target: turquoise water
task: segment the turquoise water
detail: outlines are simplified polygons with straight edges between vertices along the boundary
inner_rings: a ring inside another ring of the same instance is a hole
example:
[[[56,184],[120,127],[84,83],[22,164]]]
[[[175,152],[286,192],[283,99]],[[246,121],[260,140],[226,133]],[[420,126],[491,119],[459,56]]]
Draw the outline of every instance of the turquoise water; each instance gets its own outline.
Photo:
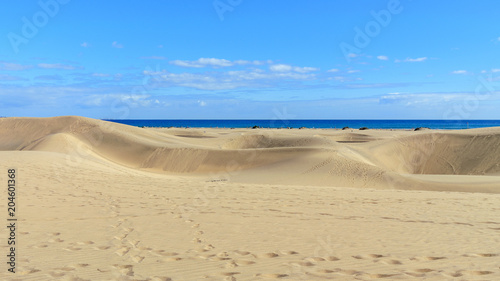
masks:
[[[356,129],[362,127],[377,129],[413,129],[419,127],[427,127],[433,129],[460,129],[490,127],[500,126],[500,120],[277,120],[183,120],[137,120],[126,119],[122,120],[105,120],[118,123],[141,127],[184,127],[207,128],[247,128],[257,126],[264,128],[298,128],[302,127],[313,128],[339,128],[348,127]]]

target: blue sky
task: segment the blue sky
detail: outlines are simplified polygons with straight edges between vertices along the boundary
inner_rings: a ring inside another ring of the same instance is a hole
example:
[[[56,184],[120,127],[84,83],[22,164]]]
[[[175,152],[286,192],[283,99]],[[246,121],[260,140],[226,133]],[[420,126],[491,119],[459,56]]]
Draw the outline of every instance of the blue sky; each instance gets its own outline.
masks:
[[[38,1],[7,1],[2,4],[0,19],[0,116],[40,116],[77,115],[96,118],[135,119],[466,119],[500,119],[500,36],[499,21],[500,1],[435,1],[387,0],[381,1],[329,0],[304,1],[226,0],[110,1],[42,0]]]

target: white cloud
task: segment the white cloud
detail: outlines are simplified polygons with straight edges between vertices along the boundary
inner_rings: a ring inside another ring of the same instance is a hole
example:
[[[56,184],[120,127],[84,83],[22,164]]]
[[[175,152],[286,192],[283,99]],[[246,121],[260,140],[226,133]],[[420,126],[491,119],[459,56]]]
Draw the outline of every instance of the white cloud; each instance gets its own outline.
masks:
[[[80,45],[85,48],[90,47],[90,44],[88,42],[84,42]]]
[[[284,64],[277,64],[276,65],[272,65],[268,68],[272,71],[277,72],[287,72],[292,70],[292,66]]]
[[[282,72],[278,71],[267,72],[261,69],[254,69],[252,70],[238,70],[223,72],[186,73],[172,73],[165,70],[161,71],[143,71],[144,75],[150,75],[157,82],[156,86],[163,87],[177,86],[207,90],[219,90],[232,89],[244,87],[269,87],[285,80],[306,80],[316,78],[315,74],[310,73],[287,71]],[[310,71],[308,69],[303,71]]]
[[[204,101],[198,100],[197,103],[201,106],[203,107],[207,105],[208,104]]]
[[[403,61],[408,62],[422,62],[428,59],[426,58],[428,57],[421,57],[419,58],[414,58],[416,59],[411,58],[407,58]]]
[[[30,69],[34,67],[30,65],[23,65],[15,63],[8,63],[4,62],[0,64],[0,69],[3,70],[17,71]]]
[[[310,67],[295,67],[290,65],[284,64],[277,64],[269,66],[269,69],[274,72],[288,72],[292,71],[300,73],[306,73],[315,71],[319,70],[318,68]]]
[[[233,62],[234,64],[239,65],[244,65],[253,64],[252,62],[245,60],[237,60]],[[256,64],[260,65],[259,63]]]
[[[209,66],[214,67],[225,67],[234,65],[235,64],[230,61],[225,59],[209,58],[201,58],[195,61],[190,61],[176,60],[169,62],[172,64],[183,67],[187,67],[200,68]]]
[[[320,70],[318,68],[310,67],[295,67],[292,69],[296,72],[302,73],[306,73],[316,71]]]
[[[112,47],[117,48],[123,48],[124,46],[123,45],[118,43],[119,42],[115,41],[112,43]]]
[[[272,63],[272,61],[258,61],[256,60],[252,61],[242,60],[230,61],[225,59],[209,58],[200,58],[200,59],[193,61],[180,60],[176,60],[170,61],[170,64],[183,67],[194,68],[212,67],[216,68],[223,67],[228,67],[238,65],[262,65],[268,63]]]
[[[357,54],[353,53],[349,53],[348,56],[350,58],[354,58],[358,56]]]
[[[234,65],[235,64],[225,59],[207,58],[201,58],[197,61],[202,65],[207,65],[217,67],[226,67]]]
[[[456,70],[451,72],[453,73],[451,74],[467,74],[469,73],[465,70]]]
[[[42,63],[38,64],[39,69],[40,68],[47,69],[56,69],[71,70],[76,69],[76,67],[71,65],[57,64],[53,64]]]
[[[360,70],[349,70],[348,73],[355,73],[360,72]]]
[[[500,72],[500,69],[492,69],[491,71],[494,73]]]
[[[241,60],[237,60],[233,62],[235,63],[233,64],[238,65],[257,65],[272,64],[272,61],[270,60],[264,61],[252,60],[254,61]]]
[[[338,69],[331,69],[326,72],[337,72],[340,70]]]
[[[383,60],[388,60],[388,57],[384,55],[380,55],[376,57],[378,58],[376,59]]]

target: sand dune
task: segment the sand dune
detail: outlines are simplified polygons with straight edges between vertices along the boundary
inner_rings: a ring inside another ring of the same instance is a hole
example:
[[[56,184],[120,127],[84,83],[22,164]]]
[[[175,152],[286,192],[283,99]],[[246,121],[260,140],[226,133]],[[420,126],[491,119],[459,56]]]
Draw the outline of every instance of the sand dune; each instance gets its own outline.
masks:
[[[496,280],[500,278],[498,265],[500,236],[500,172],[500,127],[458,131],[323,130],[139,128],[79,117],[57,117],[53,118],[0,118],[0,164],[3,170],[14,166],[19,172],[18,271],[15,276],[2,269],[0,280],[304,280],[370,280],[374,279],[477,280]],[[7,243],[1,243],[0,251],[7,253]],[[0,235],[7,238],[4,228]]]
[[[310,185],[331,186],[483,192],[500,192],[500,128],[493,128],[457,131],[425,131],[421,132],[368,130],[363,132],[332,130],[275,130],[269,129],[247,130],[223,130],[189,129],[145,129],[78,117],[59,117],[43,119],[19,118],[8,118],[1,120],[0,127],[2,131],[0,142],[0,150],[41,151],[64,153],[73,157],[83,157],[99,161],[107,161],[126,167],[164,173],[199,174],[216,174],[233,173],[232,180],[253,183],[304,184]],[[449,179],[440,183],[434,176],[429,180],[423,175],[460,175],[455,183]],[[487,180],[470,177],[466,175],[488,175]]]

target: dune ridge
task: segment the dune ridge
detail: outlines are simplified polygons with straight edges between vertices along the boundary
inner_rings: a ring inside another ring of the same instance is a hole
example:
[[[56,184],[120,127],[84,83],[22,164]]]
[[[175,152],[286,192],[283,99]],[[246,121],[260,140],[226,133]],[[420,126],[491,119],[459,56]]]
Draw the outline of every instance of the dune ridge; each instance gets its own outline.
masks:
[[[243,129],[230,130],[190,129],[168,129],[140,128],[81,117],[67,116],[51,118],[3,118],[0,122],[0,151],[44,151],[65,154],[74,157],[82,157],[94,161],[105,161],[131,168],[163,173],[180,173],[185,175],[226,174],[234,181],[261,183],[298,184],[326,186],[335,186],[481,192],[500,192],[500,128],[490,128],[456,131],[392,131],[370,130],[361,132],[333,130],[284,130],[262,129],[255,130]],[[425,175],[443,175],[448,179],[442,182]],[[470,175],[482,175],[488,177],[479,179]],[[451,175],[455,176],[456,181],[450,180]]]

